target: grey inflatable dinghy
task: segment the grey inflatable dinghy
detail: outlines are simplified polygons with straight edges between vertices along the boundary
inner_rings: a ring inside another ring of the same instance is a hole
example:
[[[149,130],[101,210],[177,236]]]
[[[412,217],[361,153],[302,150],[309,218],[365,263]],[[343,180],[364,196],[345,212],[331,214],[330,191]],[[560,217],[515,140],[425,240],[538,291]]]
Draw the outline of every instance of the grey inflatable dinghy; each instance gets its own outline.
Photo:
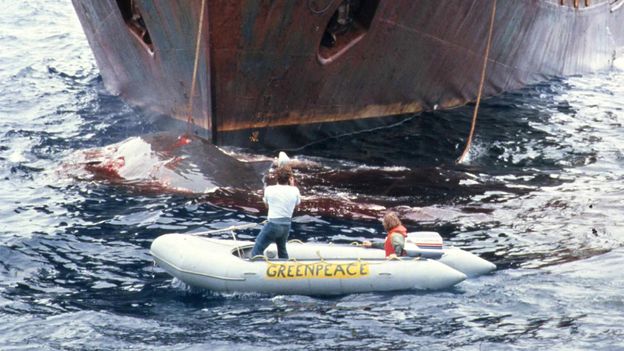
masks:
[[[157,265],[186,284],[220,292],[252,292],[278,294],[324,295],[407,290],[434,290],[452,287],[470,276],[488,273],[496,268],[493,264],[470,253],[456,248],[444,248],[437,233],[432,232],[410,233],[405,248],[411,256],[388,261],[383,250],[366,248],[350,245],[291,242],[287,244],[290,260],[276,259],[276,248],[274,244],[266,248],[264,257],[252,259],[248,257],[254,243],[249,241],[216,239],[187,234],[167,234],[155,239],[151,246],[151,253]]]

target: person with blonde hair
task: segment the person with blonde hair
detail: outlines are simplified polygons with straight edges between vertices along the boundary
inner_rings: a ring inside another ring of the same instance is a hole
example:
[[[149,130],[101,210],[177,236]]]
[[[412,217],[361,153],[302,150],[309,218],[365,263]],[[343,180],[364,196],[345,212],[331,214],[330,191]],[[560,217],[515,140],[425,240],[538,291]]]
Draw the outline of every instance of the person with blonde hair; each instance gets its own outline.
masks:
[[[369,241],[364,241],[362,245],[365,247],[382,248],[385,250],[386,256],[388,258],[395,258],[399,256],[405,256],[406,254],[404,250],[405,243],[405,239],[407,236],[407,229],[402,224],[396,213],[392,212],[387,212],[383,219],[383,226],[387,234],[385,241],[382,243],[372,243]]]

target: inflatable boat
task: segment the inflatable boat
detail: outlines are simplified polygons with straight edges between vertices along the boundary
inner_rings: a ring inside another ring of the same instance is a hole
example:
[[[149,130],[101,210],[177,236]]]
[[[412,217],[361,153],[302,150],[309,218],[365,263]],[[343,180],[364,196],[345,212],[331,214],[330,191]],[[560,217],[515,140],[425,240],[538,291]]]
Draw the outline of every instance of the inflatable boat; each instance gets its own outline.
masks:
[[[188,234],[166,234],[155,239],[151,246],[151,253],[157,265],[186,284],[219,292],[251,292],[276,294],[326,295],[407,290],[436,290],[452,287],[470,276],[488,273],[495,269],[495,265],[468,252],[455,248],[444,248],[436,232],[410,233],[405,247],[409,255],[393,260],[386,259],[383,250],[350,245],[292,242],[287,243],[289,260],[278,259],[275,245],[268,246],[263,256],[249,257],[254,242],[248,241],[217,239]]]

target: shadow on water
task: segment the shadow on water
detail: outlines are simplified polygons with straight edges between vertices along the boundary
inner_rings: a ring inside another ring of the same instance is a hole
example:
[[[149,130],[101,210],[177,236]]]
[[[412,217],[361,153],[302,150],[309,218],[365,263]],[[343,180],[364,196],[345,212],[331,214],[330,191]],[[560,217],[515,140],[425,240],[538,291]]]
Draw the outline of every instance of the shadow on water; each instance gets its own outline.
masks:
[[[328,140],[321,144],[314,144],[292,155],[298,183],[307,199],[301,208],[303,213],[352,218],[377,218],[382,211],[403,206],[401,212],[406,213],[405,207],[425,207],[435,205],[456,206],[476,195],[494,192],[521,195],[541,186],[555,186],[563,180],[550,177],[551,172],[556,172],[562,167],[545,155],[530,155],[537,150],[548,148],[555,141],[548,142],[548,133],[532,127],[531,122],[548,117],[534,106],[516,106],[509,102],[491,102],[485,101],[479,123],[485,128],[478,135],[473,158],[468,165],[456,165],[454,161],[461,150],[470,117],[471,106],[450,111],[426,113],[412,118],[398,126]],[[157,190],[182,191],[195,194],[210,193],[203,198],[212,203],[255,212],[263,210],[258,191],[262,188],[261,179],[270,175],[267,166],[275,155],[262,155],[251,162],[244,150],[226,149],[227,154],[209,145],[199,147],[201,140],[191,144],[192,148],[179,144],[179,152],[163,151],[163,144],[174,145],[180,136],[160,133],[128,138],[121,142],[85,152],[83,158],[69,162],[86,164],[86,169],[102,179],[108,178],[131,185],[143,185]],[[255,167],[256,171],[264,172],[259,178],[245,175],[251,173],[239,171],[244,168],[235,158],[242,159],[246,164],[261,163],[263,167]],[[506,98],[513,100],[527,100],[526,93]],[[129,159],[140,161],[133,165],[125,165]],[[257,193],[250,198],[247,188]],[[473,206],[465,211],[480,211]],[[139,159],[139,154],[152,157]]]

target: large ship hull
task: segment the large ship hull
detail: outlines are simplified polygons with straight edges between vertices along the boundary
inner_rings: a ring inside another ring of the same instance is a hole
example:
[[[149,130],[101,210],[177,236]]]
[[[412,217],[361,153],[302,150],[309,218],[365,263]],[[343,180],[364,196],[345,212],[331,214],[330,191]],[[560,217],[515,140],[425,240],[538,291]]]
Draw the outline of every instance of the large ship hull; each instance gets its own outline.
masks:
[[[491,96],[556,76],[587,73],[609,68],[624,44],[624,0],[498,0],[494,7],[493,0],[468,1],[464,0],[301,0],[250,1],[207,0],[202,12],[202,0],[72,0],[107,87],[135,106],[186,123],[191,115],[196,132],[210,138],[217,144],[258,145],[300,144],[315,140],[316,132],[339,133],[393,120],[384,117],[459,106],[476,99],[492,13],[495,9],[483,96]],[[345,10],[345,3],[352,7],[344,18],[347,24],[336,30]],[[196,87],[191,100],[193,82]]]

